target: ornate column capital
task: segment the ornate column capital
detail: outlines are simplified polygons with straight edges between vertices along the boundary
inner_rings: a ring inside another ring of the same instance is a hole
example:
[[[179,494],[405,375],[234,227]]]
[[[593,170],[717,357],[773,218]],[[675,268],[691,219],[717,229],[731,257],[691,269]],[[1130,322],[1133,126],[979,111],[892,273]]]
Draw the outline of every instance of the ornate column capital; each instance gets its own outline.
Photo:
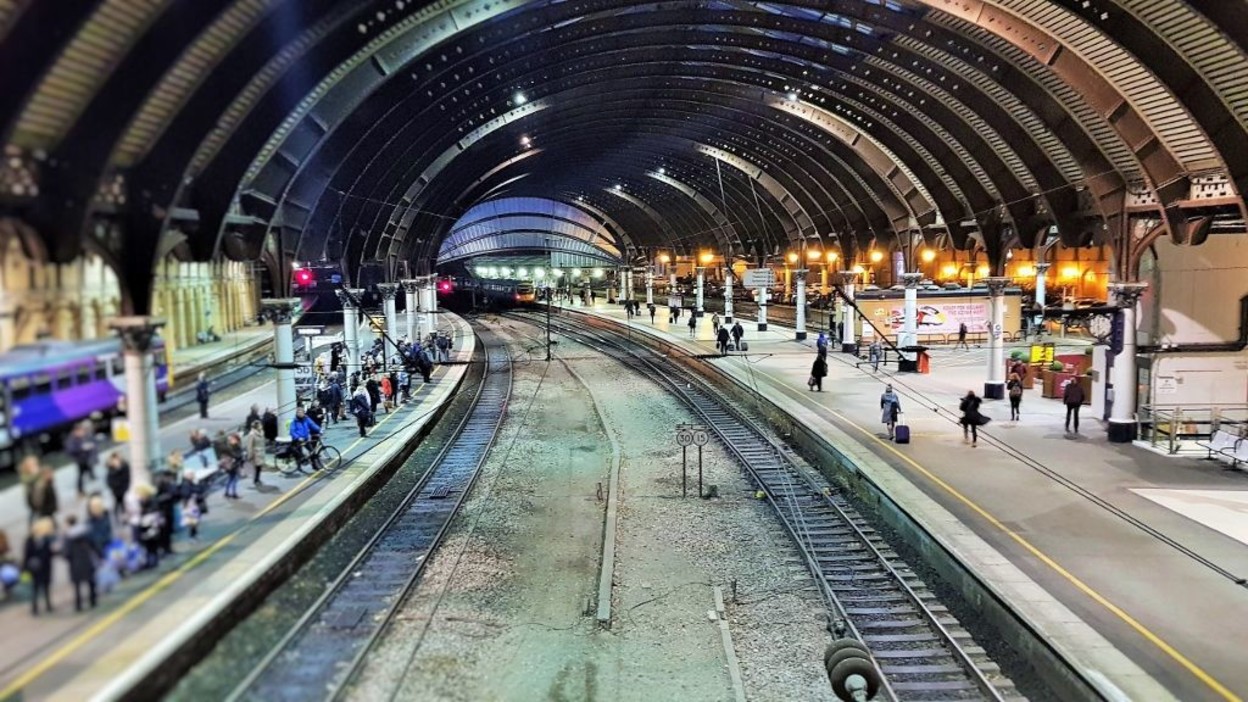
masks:
[[[377,285],[380,295],[386,300],[391,300],[396,297],[400,289],[400,285],[397,283],[379,283]]]
[[[846,271],[838,271],[837,274],[842,285],[851,285],[855,283],[859,274],[851,270]]]
[[[364,291],[361,289],[351,289],[344,288],[335,290],[335,294],[344,308],[355,308],[355,302]]]
[[[917,289],[919,284],[923,277],[923,273],[914,272],[912,273],[902,273],[902,279],[904,284],[907,289]]]
[[[1128,283],[1113,283],[1109,284],[1109,291],[1113,296],[1118,307],[1127,308],[1134,308],[1142,294],[1144,293],[1148,286],[1146,282],[1132,282]]]
[[[261,299],[261,316],[277,324],[285,324],[292,323],[302,308],[302,302],[299,298]]]
[[[400,281],[400,282],[405,290],[408,292],[412,292],[417,291],[419,287],[420,281],[416,279],[404,279]]]
[[[1052,264],[1048,262],[1039,262],[1034,265],[1035,270],[1038,275],[1044,275],[1051,266]]]
[[[1000,276],[994,276],[981,279],[988,287],[990,297],[999,297],[1003,296],[1005,288],[1011,282],[1011,278]]]
[[[127,316],[110,319],[108,323],[109,328],[117,332],[126,351],[145,352],[151,349],[153,340],[159,329],[165,325],[165,319],[143,316]]]

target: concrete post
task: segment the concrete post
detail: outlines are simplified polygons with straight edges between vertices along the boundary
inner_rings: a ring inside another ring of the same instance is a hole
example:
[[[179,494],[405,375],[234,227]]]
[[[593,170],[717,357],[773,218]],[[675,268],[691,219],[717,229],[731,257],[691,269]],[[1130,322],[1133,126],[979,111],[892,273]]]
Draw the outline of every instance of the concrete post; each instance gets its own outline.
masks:
[[[266,299],[261,301],[263,314],[274,323],[277,403],[276,412],[278,419],[279,433],[283,436],[287,435],[290,422],[294,417],[296,404],[295,372],[292,325],[301,301],[295,297],[291,299]]]
[[[388,338],[392,340],[398,337],[396,306],[396,300],[400,287],[398,283],[379,283],[378,288],[383,300],[383,309],[386,326],[386,331],[383,339]],[[391,341],[384,341],[383,349],[386,358],[390,359],[398,353],[397,346]]]
[[[842,300],[841,309],[842,342],[841,347],[843,353],[856,353],[856,337],[854,333],[855,319],[855,310],[852,304],[855,294],[855,285],[858,274],[851,271],[839,271],[841,285],[846,299]]]
[[[617,304],[621,304],[625,298],[625,278],[623,269],[616,269],[616,300]]]
[[[402,281],[406,296],[405,314],[407,327],[406,332],[408,339],[414,342],[418,337],[417,321],[418,301],[418,280],[408,279]]]
[[[675,272],[671,272],[669,275],[669,296],[676,294],[675,291],[677,284],[677,276]]]
[[[801,341],[807,339],[806,322],[806,275],[807,271],[804,269],[800,269],[794,272],[797,274],[796,281],[796,297],[795,301],[796,309],[795,336],[796,340]]]
[[[733,305],[733,276],[731,268],[729,267],[724,269],[724,305],[725,313],[724,324],[729,325],[733,324],[733,318],[734,314]]]
[[[1005,398],[1003,328],[1005,307],[1004,302],[1004,289],[1011,279],[1004,277],[994,277],[983,278],[989,290],[991,323],[988,330],[989,348],[988,371],[984,389],[984,399],[1001,399]]]
[[[828,267],[826,263],[821,266],[820,275],[821,290],[825,295],[829,292],[828,281]]]
[[[151,351],[154,336],[165,323],[163,319],[136,316],[114,318],[108,325],[118,333],[122,343],[126,390],[126,413],[130,434],[130,456],[132,484],[152,484],[151,472],[162,462],[160,444],[154,357]]]
[[[346,379],[359,368],[358,334],[359,322],[357,309],[354,301],[362,291],[342,289],[335,291],[343,309],[343,344],[345,351],[345,357],[343,361],[346,371]]]
[[[786,296],[791,294],[793,291],[793,280],[792,275],[793,271],[786,265],[784,269],[784,292]]]
[[[898,341],[898,346],[903,348],[917,345],[917,291],[919,283],[923,277],[921,273],[904,273],[902,277],[905,286],[903,316],[903,329]],[[916,361],[916,354],[903,352],[902,357],[907,361]]]
[[[1115,357],[1111,375],[1112,385],[1114,390],[1108,428],[1108,440],[1115,443],[1130,443],[1138,437],[1138,426],[1135,419],[1138,390],[1138,380],[1136,358],[1136,330],[1137,304],[1148,284],[1138,283],[1114,283],[1109,286],[1118,307],[1122,332],[1122,349]]]
[[[1040,335],[1043,329],[1043,317],[1046,301],[1046,276],[1051,264],[1044,262],[1035,264],[1036,276],[1036,282],[1035,305],[1039,310],[1038,319],[1033,319],[1032,322],[1036,329],[1036,337]]]
[[[695,313],[696,318],[704,316],[704,297],[705,269],[699,266],[696,270],[696,279],[695,300],[696,304]]]
[[[634,296],[633,273],[631,269],[626,269],[624,273],[625,279],[625,299],[631,301]]]
[[[645,280],[646,302],[647,306],[654,304],[653,283],[654,276],[652,270],[647,269],[645,276]]]
[[[766,312],[769,289],[765,287],[758,289],[758,306],[757,331],[767,331],[767,319]]]

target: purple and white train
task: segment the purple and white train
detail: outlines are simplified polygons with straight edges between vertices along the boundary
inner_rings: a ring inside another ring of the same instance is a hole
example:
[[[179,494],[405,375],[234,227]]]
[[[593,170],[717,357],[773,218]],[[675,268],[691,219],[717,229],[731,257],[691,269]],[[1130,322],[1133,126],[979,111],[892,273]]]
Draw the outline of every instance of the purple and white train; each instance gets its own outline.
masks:
[[[43,453],[78,421],[90,418],[99,423],[116,414],[125,389],[122,347],[118,338],[73,342],[49,340],[16,347],[0,355],[0,470],[9,470],[26,453]],[[158,397],[163,401],[169,387],[164,342],[157,338],[152,349]]]

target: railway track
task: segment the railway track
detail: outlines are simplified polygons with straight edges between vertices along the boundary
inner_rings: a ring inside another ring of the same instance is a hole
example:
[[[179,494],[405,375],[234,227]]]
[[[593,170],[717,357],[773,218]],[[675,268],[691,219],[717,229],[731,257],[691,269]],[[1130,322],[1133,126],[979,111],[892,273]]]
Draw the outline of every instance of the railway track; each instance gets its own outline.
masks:
[[[642,371],[683,400],[743,465],[757,487],[761,490],[800,550],[823,595],[832,616],[834,633],[864,642],[884,677],[883,698],[911,702],[933,702],[949,700],[1021,700],[1025,698],[911,569],[847,500],[836,494],[824,479],[811,471],[787,446],[773,439],[758,423],[741,413],[699,377],[621,334],[596,328],[592,332],[557,319],[551,322],[559,334],[597,349]]]
[[[450,522],[473,485],[495,441],[511,391],[511,363],[506,348],[493,340],[491,333],[477,329],[486,347],[487,369],[470,411],[465,414],[452,440],[369,543],[282,640],[229,695],[228,700],[298,701],[336,697],[346,686],[379,636],[384,632],[396,610],[422,574],[427,558],[440,542]]]

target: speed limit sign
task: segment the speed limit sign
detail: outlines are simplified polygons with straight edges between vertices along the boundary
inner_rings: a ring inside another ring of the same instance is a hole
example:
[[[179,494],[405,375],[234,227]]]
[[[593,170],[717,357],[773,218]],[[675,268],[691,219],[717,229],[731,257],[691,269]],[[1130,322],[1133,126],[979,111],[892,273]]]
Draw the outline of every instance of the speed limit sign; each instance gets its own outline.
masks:
[[[694,442],[694,432],[687,428],[680,428],[676,434],[676,438],[679,445],[683,447],[688,446]]]
[[[692,431],[692,437],[693,443],[699,446],[705,446],[709,441],[709,432],[705,429],[699,428]]]

